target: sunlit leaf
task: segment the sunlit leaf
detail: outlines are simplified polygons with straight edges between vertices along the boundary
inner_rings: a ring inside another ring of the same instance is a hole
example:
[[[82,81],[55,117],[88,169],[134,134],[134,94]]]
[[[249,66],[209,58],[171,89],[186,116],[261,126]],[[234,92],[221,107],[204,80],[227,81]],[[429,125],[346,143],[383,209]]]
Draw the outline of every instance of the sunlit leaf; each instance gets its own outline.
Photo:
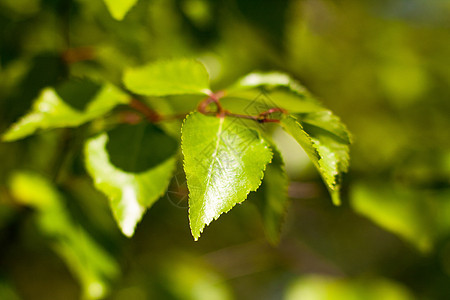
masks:
[[[189,191],[189,214],[191,230],[195,240],[198,239],[204,227],[223,213],[228,211],[236,204],[244,201],[250,191],[254,191],[259,187],[266,166],[272,158],[272,153],[267,142],[254,130],[244,126],[232,118],[219,118],[206,116],[196,112],[187,117],[182,127],[182,149],[184,157],[184,165]]]
[[[78,279],[82,285],[84,296],[89,299],[98,299],[103,297],[107,294],[111,281],[118,276],[119,268],[117,264],[109,254],[103,249],[88,235],[86,231],[73,221],[66,209],[63,198],[53,185],[46,179],[37,174],[25,172],[13,174],[10,183],[11,191],[16,200],[22,204],[32,207],[37,211],[38,223],[40,230],[48,237],[52,240],[54,250],[58,253],[68,266],[70,270]]]
[[[161,197],[168,187],[175,165],[174,150],[175,152],[174,141],[154,125],[140,124],[142,125],[120,127],[108,133],[101,134],[88,140],[84,149],[86,168],[93,179],[96,187],[108,197],[114,216],[122,232],[129,237],[133,235],[136,225],[141,219],[146,210],[157,200]]]
[[[122,20],[130,9],[136,4],[138,0],[104,0],[105,3],[109,11],[113,17],[117,20]]]
[[[246,101],[248,106],[258,106],[261,111],[276,107],[285,109],[292,113],[303,113],[316,112],[325,110],[324,106],[318,101],[299,83],[286,74],[278,72],[271,72],[265,73],[255,72],[247,75],[240,79],[226,90],[224,101],[234,102],[239,101]]]
[[[38,130],[66,127],[75,127],[99,117],[107,113],[117,105],[128,103],[129,97],[114,86],[107,84],[98,87],[98,89],[92,88],[92,84],[84,81],[78,81],[75,83],[69,82],[58,88],[47,88],[43,90],[38,98],[36,99],[30,112],[23,117],[8,130],[3,136],[3,141],[11,141],[23,138],[33,134]],[[74,107],[84,107],[84,110],[79,110]]]
[[[305,129],[295,117],[291,116],[286,116],[281,119],[281,125],[289,134],[295,138],[305,151],[319,172],[327,186],[333,201],[336,205],[340,205],[340,178],[343,173],[347,171],[349,162],[349,147],[347,143],[335,138],[332,134],[318,127],[314,128],[308,128],[308,133]]]
[[[267,165],[263,181],[256,195],[260,196],[255,199],[258,208],[261,213],[264,225],[265,232],[269,242],[275,245],[279,242],[280,238],[281,227],[283,223],[287,209],[289,199],[288,198],[287,190],[288,186],[288,179],[284,169],[284,163],[280,153],[272,144],[273,158],[271,163]]]
[[[209,85],[209,76],[207,71],[201,63],[195,60],[189,59],[181,59],[175,60],[159,61],[142,66],[128,69],[125,73],[123,81],[128,89],[134,93],[151,96],[161,96],[187,94],[195,94],[206,95],[210,94]]]
[[[352,138],[348,130],[338,117],[328,110],[318,112],[303,114],[296,114],[297,119],[302,123],[304,127],[308,127],[312,128],[312,126],[322,129],[334,135],[339,138],[346,143],[351,143]]]
[[[348,279],[337,279],[330,277],[314,275],[301,278],[293,282],[287,290],[284,300],[308,299],[321,300],[348,299],[359,299],[376,300],[380,299],[399,300],[410,300],[414,299],[412,293],[407,289],[398,283],[386,280],[377,278],[363,280],[363,279],[350,280]]]

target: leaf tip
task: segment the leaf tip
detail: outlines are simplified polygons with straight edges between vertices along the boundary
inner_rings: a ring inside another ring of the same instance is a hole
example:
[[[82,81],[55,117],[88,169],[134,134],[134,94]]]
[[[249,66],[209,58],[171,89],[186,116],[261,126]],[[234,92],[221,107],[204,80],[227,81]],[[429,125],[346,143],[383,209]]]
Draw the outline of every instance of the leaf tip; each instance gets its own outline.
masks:
[[[118,1],[110,0],[104,0],[106,6],[111,15],[114,19],[118,21],[122,21],[127,14],[131,9],[137,2],[137,0]]]
[[[339,191],[330,191],[331,196],[333,204],[336,206],[341,206],[342,202],[341,203],[340,195]]]
[[[191,233],[193,237],[195,242],[197,242],[201,235],[201,233],[202,233],[205,226],[205,225],[204,223],[202,228],[193,228],[191,223]]]
[[[125,227],[123,226],[121,227],[121,231],[127,238],[131,238],[134,234],[135,230],[134,226],[133,228],[129,227]]]

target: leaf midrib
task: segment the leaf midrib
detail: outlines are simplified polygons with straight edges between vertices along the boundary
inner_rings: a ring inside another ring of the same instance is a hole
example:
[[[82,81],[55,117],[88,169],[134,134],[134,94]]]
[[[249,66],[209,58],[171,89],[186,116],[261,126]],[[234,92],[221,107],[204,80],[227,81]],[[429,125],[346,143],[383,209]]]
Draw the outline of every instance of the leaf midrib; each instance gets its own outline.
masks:
[[[220,144],[220,136],[222,132],[223,124],[225,119],[223,116],[220,120],[219,125],[216,136],[217,140],[216,143],[212,157],[212,160],[209,166],[208,171],[208,177],[206,183],[205,190],[203,196],[203,198],[207,190],[209,190],[209,189],[211,182],[212,170],[216,160],[217,156],[218,149]],[[196,221],[197,224],[200,219],[200,215],[198,215]]]

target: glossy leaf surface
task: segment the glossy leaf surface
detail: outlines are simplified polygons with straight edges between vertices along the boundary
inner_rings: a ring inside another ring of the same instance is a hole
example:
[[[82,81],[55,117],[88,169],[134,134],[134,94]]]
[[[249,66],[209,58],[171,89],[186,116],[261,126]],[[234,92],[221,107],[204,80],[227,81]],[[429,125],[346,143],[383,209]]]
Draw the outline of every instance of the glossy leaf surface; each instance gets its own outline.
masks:
[[[324,106],[318,101],[299,83],[286,74],[278,72],[270,72],[264,73],[258,72],[254,72],[243,77],[227,89],[226,97],[230,100],[225,98],[224,101],[236,102],[243,101],[247,101],[247,110],[252,107],[259,107],[260,112],[272,108],[276,107],[285,109],[292,113],[305,113],[316,112],[325,110]]]
[[[182,127],[182,149],[184,157],[184,165],[189,191],[189,215],[191,230],[195,240],[198,239],[204,227],[223,213],[228,211],[236,204],[245,200],[250,191],[255,191],[260,185],[266,165],[271,161],[272,153],[267,142],[255,131],[243,125],[234,118],[219,118],[208,116],[195,112],[187,117]]]

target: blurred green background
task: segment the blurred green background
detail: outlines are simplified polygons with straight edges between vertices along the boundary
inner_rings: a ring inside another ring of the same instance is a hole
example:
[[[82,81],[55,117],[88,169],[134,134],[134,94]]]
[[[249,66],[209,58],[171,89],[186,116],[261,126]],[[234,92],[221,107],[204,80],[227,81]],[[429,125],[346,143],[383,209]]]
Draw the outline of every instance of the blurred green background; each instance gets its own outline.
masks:
[[[141,299],[450,299],[450,74],[450,0],[352,0],[342,1],[320,0],[139,0],[122,21],[113,20],[102,0],[0,0],[0,133],[26,112],[42,87],[55,85],[73,76],[104,78],[121,87],[122,69],[158,59],[184,56],[197,58],[207,66],[214,87],[221,88],[247,73],[256,70],[279,70],[292,74],[346,123],[354,136],[350,171],[344,179],[343,206],[332,205],[323,183],[304,155],[283,136],[278,136],[292,182],[290,188],[291,205],[287,214],[280,245],[274,248],[265,241],[262,223],[254,202],[250,199],[210,225],[197,243],[189,232],[187,209],[182,195],[179,202],[164,196],[148,211],[131,240],[122,236],[114,222],[105,197],[94,189],[83,168],[81,150],[84,127],[50,131],[12,143],[0,143],[0,299],[78,299],[82,298]],[[175,190],[184,183],[182,174],[174,178],[170,190]]]

